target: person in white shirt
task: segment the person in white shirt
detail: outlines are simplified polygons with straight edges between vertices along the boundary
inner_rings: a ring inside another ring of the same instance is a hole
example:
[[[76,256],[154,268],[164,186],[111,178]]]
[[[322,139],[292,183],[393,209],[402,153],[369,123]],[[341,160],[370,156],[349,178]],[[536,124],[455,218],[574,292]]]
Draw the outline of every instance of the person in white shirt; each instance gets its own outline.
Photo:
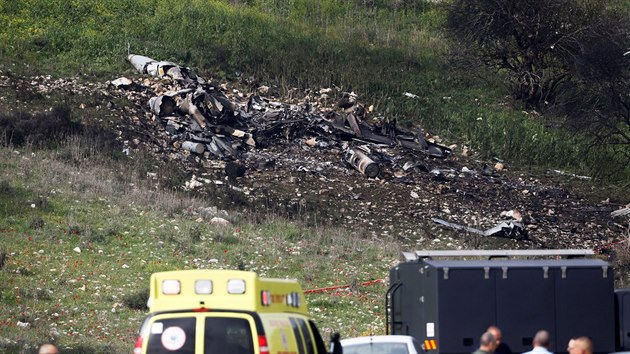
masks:
[[[551,338],[549,332],[545,330],[539,330],[535,335],[533,342],[533,350],[529,351],[522,354],[554,354],[548,350],[550,343]]]

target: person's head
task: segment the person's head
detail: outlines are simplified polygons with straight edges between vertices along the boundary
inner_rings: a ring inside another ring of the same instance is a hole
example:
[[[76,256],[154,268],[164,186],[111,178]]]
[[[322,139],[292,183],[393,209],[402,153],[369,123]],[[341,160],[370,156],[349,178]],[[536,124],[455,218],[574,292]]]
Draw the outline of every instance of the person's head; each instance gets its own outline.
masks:
[[[39,349],[38,354],[58,354],[60,353],[57,347],[53,344],[44,344],[39,347]]]
[[[551,340],[549,332],[545,330],[539,330],[535,335],[533,342],[534,346],[536,347],[536,346],[548,348],[550,345],[550,340]]]
[[[567,351],[571,354],[593,354],[593,344],[590,338],[584,336],[569,340]]]
[[[497,346],[501,343],[502,339],[502,333],[500,329],[496,326],[492,325],[494,326],[490,326],[487,330],[487,332],[491,333],[494,336]]]
[[[575,338],[571,338],[568,343],[567,350],[567,351],[574,346]]]
[[[481,337],[480,338],[480,349],[481,349],[490,353],[494,352],[498,345],[496,338],[493,333],[492,333],[488,331],[484,333],[483,333]]]

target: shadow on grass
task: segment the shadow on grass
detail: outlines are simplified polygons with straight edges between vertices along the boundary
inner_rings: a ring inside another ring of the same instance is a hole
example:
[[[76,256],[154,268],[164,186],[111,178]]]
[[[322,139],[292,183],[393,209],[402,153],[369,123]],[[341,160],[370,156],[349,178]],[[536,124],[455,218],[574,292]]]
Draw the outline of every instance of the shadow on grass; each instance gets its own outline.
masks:
[[[81,345],[76,347],[69,348],[61,346],[59,348],[61,353],[68,354],[83,354],[87,353],[100,354],[98,353],[107,354],[116,353],[115,347],[105,346],[85,346]],[[19,345],[0,345],[0,353],[5,354],[37,354],[38,352],[37,348],[25,348]],[[130,350],[132,349],[130,345]]]

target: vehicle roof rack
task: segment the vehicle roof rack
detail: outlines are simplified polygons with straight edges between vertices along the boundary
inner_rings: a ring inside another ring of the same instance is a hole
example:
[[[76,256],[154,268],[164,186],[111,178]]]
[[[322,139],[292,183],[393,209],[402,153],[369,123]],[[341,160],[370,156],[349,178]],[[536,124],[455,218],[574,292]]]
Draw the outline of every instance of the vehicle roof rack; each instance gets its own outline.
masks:
[[[553,257],[551,256],[571,258],[589,256],[594,255],[594,251],[590,249],[558,249],[556,250],[422,250],[410,252],[402,252],[405,261],[412,262],[427,258],[440,257],[486,257],[489,259],[495,258],[526,257]]]

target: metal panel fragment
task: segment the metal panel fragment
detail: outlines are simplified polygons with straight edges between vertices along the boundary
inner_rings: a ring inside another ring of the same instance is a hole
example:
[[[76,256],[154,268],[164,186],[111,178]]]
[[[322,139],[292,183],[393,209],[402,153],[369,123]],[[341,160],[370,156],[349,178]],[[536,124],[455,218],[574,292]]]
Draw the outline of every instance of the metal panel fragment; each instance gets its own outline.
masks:
[[[179,108],[184,112],[191,115],[203,130],[206,126],[205,118],[202,114],[198,107],[192,102],[192,95],[188,95],[185,99],[180,102]]]
[[[159,117],[168,116],[173,114],[176,108],[176,102],[172,97],[168,96],[159,96],[150,98],[149,103],[152,112]]]
[[[205,149],[203,144],[189,141],[185,141],[182,145],[182,148],[198,154],[202,154],[203,153]]]
[[[380,170],[379,165],[358,149],[355,148],[346,150],[345,154],[345,158],[347,162],[357,170],[368,177],[373,178],[378,177]]]
[[[527,239],[527,231],[522,224],[514,222],[502,222],[491,228],[486,230],[481,230],[467,226],[451,223],[441,219],[436,218],[432,218],[432,221],[455,230],[460,230],[476,234],[482,236],[499,236],[511,238],[520,238]]]

